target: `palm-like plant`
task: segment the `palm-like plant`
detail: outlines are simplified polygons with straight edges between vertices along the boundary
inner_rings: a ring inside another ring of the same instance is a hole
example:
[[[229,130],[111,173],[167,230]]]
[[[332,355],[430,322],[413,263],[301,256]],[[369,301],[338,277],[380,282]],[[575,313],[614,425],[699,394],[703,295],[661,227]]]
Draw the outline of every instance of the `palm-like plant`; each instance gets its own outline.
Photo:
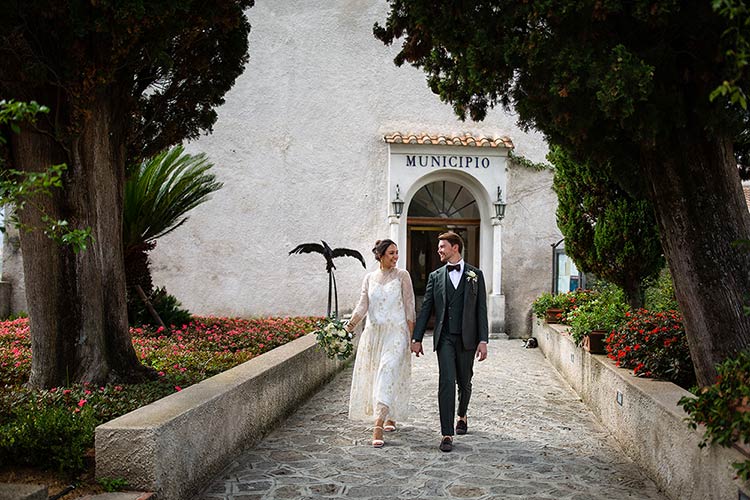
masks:
[[[326,261],[326,270],[329,275],[328,302],[327,307],[327,317],[338,318],[338,303],[335,276],[333,271],[336,269],[333,259],[346,256],[358,259],[366,270],[366,264],[364,259],[358,251],[346,248],[340,248],[332,249],[326,242],[321,240],[322,245],[315,243],[310,243],[300,244],[289,252],[289,254],[316,253],[322,254]],[[332,290],[335,301],[335,311],[332,316],[331,306]]]
[[[181,145],[161,153],[143,162],[135,167],[125,185],[123,223],[123,232],[126,276],[130,304],[136,299],[134,293],[138,285],[147,296],[153,289],[148,258],[148,252],[155,247],[157,239],[175,230],[187,221],[186,213],[209,199],[209,195],[223,186],[209,170],[213,167],[204,154],[192,155],[185,153]]]

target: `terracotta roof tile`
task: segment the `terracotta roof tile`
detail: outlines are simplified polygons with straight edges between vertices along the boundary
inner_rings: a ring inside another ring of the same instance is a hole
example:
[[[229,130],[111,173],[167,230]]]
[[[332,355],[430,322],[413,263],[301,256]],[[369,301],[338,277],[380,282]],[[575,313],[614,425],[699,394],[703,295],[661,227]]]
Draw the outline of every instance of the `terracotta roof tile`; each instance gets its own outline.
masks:
[[[460,136],[456,135],[430,135],[425,133],[417,134],[403,134],[399,132],[384,135],[385,142],[391,144],[410,144],[433,145],[448,145],[463,146],[486,147],[499,148],[497,147],[514,148],[512,141],[508,136],[497,137],[475,136],[468,133]]]

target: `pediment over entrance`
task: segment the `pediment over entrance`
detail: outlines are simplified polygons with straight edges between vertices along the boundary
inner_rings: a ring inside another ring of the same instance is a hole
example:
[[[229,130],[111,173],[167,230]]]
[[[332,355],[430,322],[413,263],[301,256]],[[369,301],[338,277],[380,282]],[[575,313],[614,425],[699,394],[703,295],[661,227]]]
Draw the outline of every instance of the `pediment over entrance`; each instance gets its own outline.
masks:
[[[431,145],[467,146],[478,147],[502,147],[512,149],[514,146],[511,139],[507,136],[497,137],[491,137],[479,135],[466,134],[462,135],[431,135],[426,133],[412,134],[406,134],[399,132],[395,132],[384,136],[385,142],[391,144],[408,144]]]

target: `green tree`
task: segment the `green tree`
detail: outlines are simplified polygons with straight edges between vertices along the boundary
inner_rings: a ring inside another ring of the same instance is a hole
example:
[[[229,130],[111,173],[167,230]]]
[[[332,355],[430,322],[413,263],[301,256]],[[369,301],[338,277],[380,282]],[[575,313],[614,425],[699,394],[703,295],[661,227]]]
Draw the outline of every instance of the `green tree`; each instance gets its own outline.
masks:
[[[34,204],[34,200],[39,196],[50,196],[52,191],[62,187],[62,172],[68,167],[63,164],[49,166],[44,172],[22,172],[4,167],[3,157],[7,155],[7,141],[4,135],[0,133],[0,206],[5,207],[9,205],[21,210],[28,203]],[[45,213],[42,207],[34,207],[41,215],[42,227],[27,227],[20,222],[14,212],[4,214],[4,222],[0,230],[5,231],[7,222],[16,227],[27,231],[41,230],[50,238],[60,244],[70,245],[75,252],[84,250],[90,234],[90,228],[80,229],[70,229],[68,221],[59,219],[55,220]],[[20,122],[35,123],[38,113],[49,113],[49,108],[32,101],[30,103],[0,100],[0,131],[5,127],[5,133],[20,133]]]
[[[60,246],[36,231],[20,233],[33,347],[31,386],[47,387],[75,381],[138,380],[152,375],[137,359],[128,330],[122,232],[122,213],[126,166],[210,129],[216,118],[215,108],[243,70],[247,59],[249,24],[244,14],[254,0],[173,0],[154,2],[135,0],[90,2],[82,0],[8,0],[0,3],[0,93],[4,98],[39,102],[50,108],[50,113],[32,123],[21,124],[20,133],[9,135],[8,168],[33,173],[64,162],[68,167],[62,177],[62,188],[35,203],[54,220],[68,220],[72,229],[92,228],[89,249],[77,254],[67,246]],[[28,206],[18,212],[21,223],[39,228],[41,212]]]
[[[641,286],[642,280],[654,277],[664,265],[659,236],[651,206],[647,201],[634,199],[608,177],[609,166],[593,167],[573,161],[565,151],[558,147],[552,147],[547,157],[555,168],[553,188],[558,197],[557,220],[558,226],[565,237],[565,249],[580,269],[619,286],[626,294],[629,305],[635,309],[643,306],[643,293]]]
[[[130,316],[136,307],[130,306],[141,301],[135,287],[139,286],[148,297],[153,289],[148,253],[155,247],[157,239],[175,230],[187,221],[186,213],[209,199],[209,195],[223,186],[209,170],[213,167],[204,154],[192,155],[185,153],[183,146],[176,146],[140,163],[133,170],[125,185],[124,198],[123,228],[125,268]]]
[[[449,0],[390,0],[390,11],[385,26],[375,26],[375,35],[386,44],[405,37],[395,63],[409,62],[427,72],[429,87],[452,105],[459,117],[485,118],[487,109],[500,103],[517,111],[521,125],[541,130],[550,142],[576,154],[576,161],[600,165],[613,164],[612,178],[629,191],[640,193],[651,202],[685,322],[692,357],[700,384],[707,385],[716,377],[715,366],[727,357],[750,346],[750,320],[741,314],[744,295],[750,288],[750,257],[732,247],[732,242],[750,236],[750,215],[744,201],[732,146],[745,112],[742,106],[730,106],[725,95],[710,101],[709,95],[725,81],[746,82],[747,66],[740,67],[725,56],[731,40],[721,35],[731,26],[726,17],[716,13],[709,2],[596,0],[569,1]]]

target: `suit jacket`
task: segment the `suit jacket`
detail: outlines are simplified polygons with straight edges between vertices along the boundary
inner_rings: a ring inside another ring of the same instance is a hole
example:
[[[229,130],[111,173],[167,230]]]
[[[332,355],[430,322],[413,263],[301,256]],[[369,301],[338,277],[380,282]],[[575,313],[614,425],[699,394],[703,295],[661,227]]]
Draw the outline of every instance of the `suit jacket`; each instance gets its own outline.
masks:
[[[465,286],[462,325],[462,342],[465,350],[476,350],[478,343],[482,341],[488,342],[488,325],[485,280],[482,271],[464,262],[464,270],[461,279],[466,281]],[[447,265],[432,272],[429,276],[423,303],[412,337],[416,341],[422,341],[429,318],[434,310],[435,316],[435,326],[433,336],[434,350],[436,350],[441,334],[449,334],[445,319],[445,312],[447,304],[445,287],[448,286]],[[471,278],[471,272],[476,278]]]

